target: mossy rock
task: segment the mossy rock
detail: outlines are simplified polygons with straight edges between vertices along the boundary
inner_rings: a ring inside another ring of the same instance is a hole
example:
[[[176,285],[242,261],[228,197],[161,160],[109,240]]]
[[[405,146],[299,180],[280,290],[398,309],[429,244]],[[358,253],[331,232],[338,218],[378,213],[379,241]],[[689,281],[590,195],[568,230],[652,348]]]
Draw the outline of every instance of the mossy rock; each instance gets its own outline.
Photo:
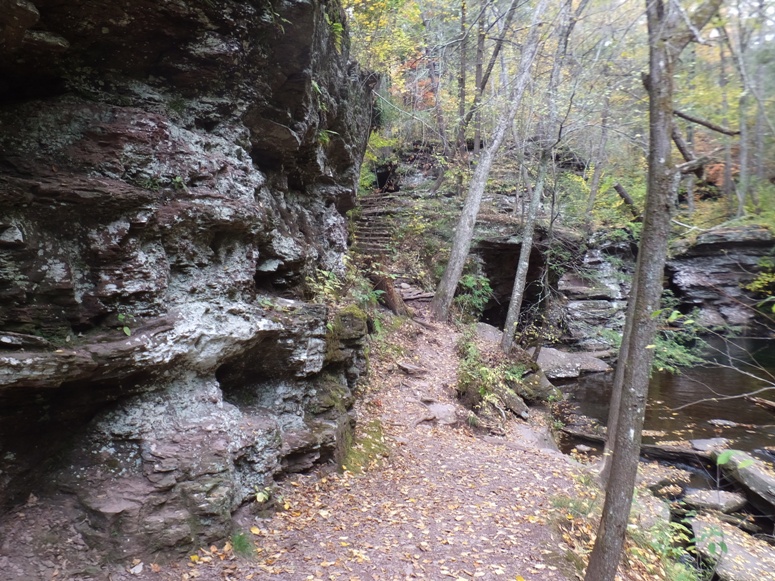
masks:
[[[323,373],[316,383],[316,394],[306,406],[307,411],[312,414],[318,415],[330,410],[334,410],[340,413],[344,413],[351,408],[354,402],[354,398],[344,379],[329,373]]]

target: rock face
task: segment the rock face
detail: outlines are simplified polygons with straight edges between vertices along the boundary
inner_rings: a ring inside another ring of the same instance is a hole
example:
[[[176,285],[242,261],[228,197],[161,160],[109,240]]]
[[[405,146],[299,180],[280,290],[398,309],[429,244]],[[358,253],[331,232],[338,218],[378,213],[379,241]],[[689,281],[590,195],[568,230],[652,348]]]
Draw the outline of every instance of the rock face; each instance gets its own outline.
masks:
[[[607,350],[615,345],[614,337],[623,330],[627,299],[634,270],[635,252],[634,242],[622,230],[622,236],[598,237],[592,240],[578,270],[565,273],[559,280],[558,289],[564,298],[561,325],[566,329],[565,340],[576,348],[589,351]]]
[[[357,176],[370,120],[370,78],[348,61],[348,43],[342,9],[334,2],[295,0],[274,3],[227,0],[94,1],[86,3],[0,1],[0,509],[7,510],[35,493],[37,506],[68,517],[85,543],[117,558],[205,543],[229,535],[231,513],[279,472],[305,470],[315,462],[332,458],[350,425],[351,389],[363,367],[364,316],[354,308],[338,314],[301,300],[305,276],[319,268],[341,272],[347,236],[344,212],[354,206]],[[20,571],[21,578],[37,578],[38,572]]]
[[[750,308],[755,302],[742,286],[751,281],[759,270],[759,261],[775,247],[775,238],[768,229],[758,226],[743,226],[741,227],[717,229],[701,234],[693,245],[679,251],[667,264],[666,273],[669,279],[669,286],[684,306],[699,309],[698,322],[708,327],[749,326],[755,321],[755,310]]]

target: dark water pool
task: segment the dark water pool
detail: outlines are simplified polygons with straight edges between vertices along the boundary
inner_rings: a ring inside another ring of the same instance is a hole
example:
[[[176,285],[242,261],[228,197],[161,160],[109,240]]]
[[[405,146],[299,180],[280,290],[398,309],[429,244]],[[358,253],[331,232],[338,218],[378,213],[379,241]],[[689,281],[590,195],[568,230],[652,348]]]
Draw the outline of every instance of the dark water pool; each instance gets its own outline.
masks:
[[[688,369],[677,375],[655,371],[650,383],[649,398],[644,429],[643,443],[653,443],[716,437],[720,436],[730,439],[734,448],[749,451],[775,446],[775,415],[743,398],[723,400],[724,397],[742,395],[770,385],[775,385],[775,341],[755,339],[736,339],[732,345],[714,341],[706,355],[708,366]],[[574,383],[565,385],[563,389],[578,406],[580,412],[606,423],[613,373],[587,375]],[[735,427],[717,427],[708,422],[716,419],[726,420],[742,425]],[[775,401],[775,389],[760,393],[761,397]]]

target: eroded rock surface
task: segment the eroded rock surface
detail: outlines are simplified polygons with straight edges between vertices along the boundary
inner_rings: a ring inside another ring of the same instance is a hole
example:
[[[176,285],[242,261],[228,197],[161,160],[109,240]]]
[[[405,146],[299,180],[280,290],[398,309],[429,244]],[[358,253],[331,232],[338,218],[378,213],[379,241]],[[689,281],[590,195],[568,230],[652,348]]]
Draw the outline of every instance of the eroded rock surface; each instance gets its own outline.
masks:
[[[754,299],[742,287],[753,279],[760,268],[759,261],[770,252],[775,244],[775,238],[769,229],[759,226],[741,226],[715,229],[699,235],[694,244],[678,251],[674,258],[668,261],[666,271],[675,294],[686,307],[695,307],[699,309],[698,322],[711,328],[733,326],[742,327],[751,326],[755,319]]]
[[[339,4],[302,0],[269,3],[210,0],[63,3],[53,0],[0,2],[0,403],[0,506],[4,512],[35,496],[34,509],[64,515],[77,529],[60,531],[116,558],[188,547],[228,536],[232,511],[282,471],[306,470],[315,462],[332,458],[350,425],[351,390],[363,367],[364,317],[354,310],[336,315],[302,300],[304,278],[317,267],[340,272],[347,239],[344,212],[353,207],[361,157],[370,121],[370,78],[348,60],[348,38],[329,23],[345,22]],[[43,555],[43,544],[60,541],[57,530],[45,540],[29,540]],[[36,578],[42,573],[21,568],[19,578]],[[20,555],[12,546],[2,545],[0,555]]]

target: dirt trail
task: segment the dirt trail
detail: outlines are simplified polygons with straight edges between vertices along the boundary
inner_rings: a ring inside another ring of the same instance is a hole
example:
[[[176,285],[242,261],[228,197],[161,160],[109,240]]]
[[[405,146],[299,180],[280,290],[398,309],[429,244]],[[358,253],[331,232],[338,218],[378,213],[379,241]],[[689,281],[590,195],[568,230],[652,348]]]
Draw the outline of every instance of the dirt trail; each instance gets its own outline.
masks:
[[[390,339],[396,350],[404,349],[397,360],[427,370],[418,376],[406,375],[392,362],[372,357],[370,388],[358,406],[359,424],[380,420],[389,456],[362,474],[299,475],[281,485],[285,509],[270,518],[244,521],[245,531],[258,548],[258,559],[233,558],[229,551],[200,552],[198,564],[144,568],[144,572],[131,578],[164,579],[207,579],[370,580],[433,579],[570,580],[572,572],[562,556],[564,549],[551,524],[551,498],[572,492],[573,465],[557,451],[539,448],[541,428],[513,423],[503,438],[475,436],[465,422],[467,412],[454,403],[456,331],[440,324],[436,332],[410,323]],[[454,405],[459,422],[451,426],[430,418],[427,401]]]

